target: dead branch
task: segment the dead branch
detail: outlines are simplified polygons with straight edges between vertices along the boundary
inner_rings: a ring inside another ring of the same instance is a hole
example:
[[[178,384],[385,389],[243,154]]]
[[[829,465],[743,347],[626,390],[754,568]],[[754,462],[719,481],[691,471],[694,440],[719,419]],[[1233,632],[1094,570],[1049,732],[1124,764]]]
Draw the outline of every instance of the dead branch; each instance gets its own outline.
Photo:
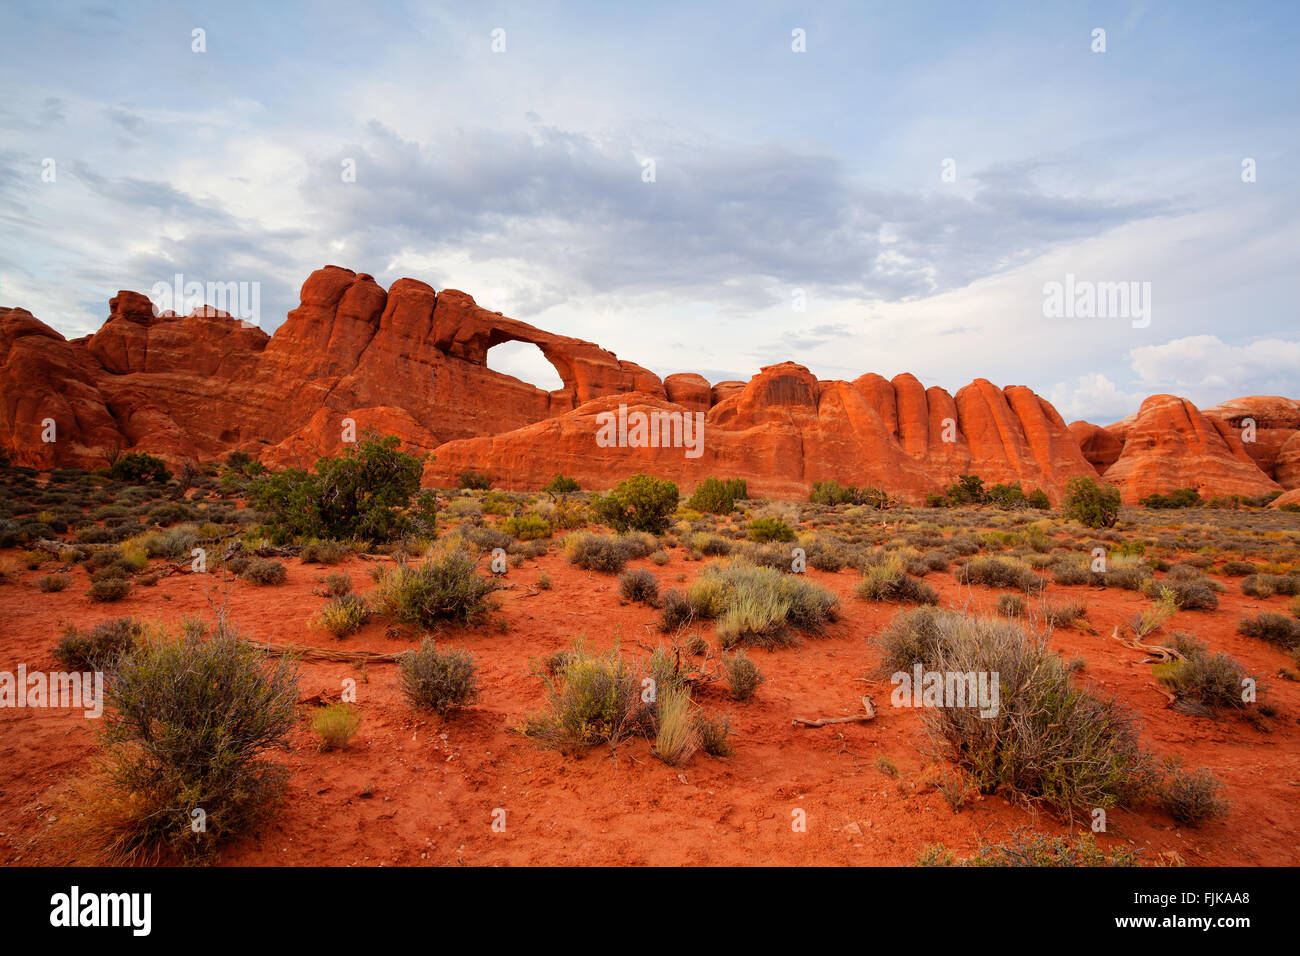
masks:
[[[271,654],[288,654],[303,660],[313,661],[359,663],[397,663],[405,652],[393,653],[386,653],[363,651],[348,651],[291,644],[281,644],[257,641],[243,641],[249,646]]]
[[[1129,649],[1136,650],[1157,657],[1163,662],[1174,660],[1185,660],[1185,656],[1173,648],[1157,645],[1148,644],[1135,640],[1126,640],[1119,635],[1119,626],[1115,625],[1111,637]]]
[[[846,717],[829,717],[812,719],[800,718],[794,718],[791,723],[796,726],[819,727],[834,724],[871,721],[875,719],[876,715],[874,705],[869,696],[865,696],[861,698],[865,713]]]

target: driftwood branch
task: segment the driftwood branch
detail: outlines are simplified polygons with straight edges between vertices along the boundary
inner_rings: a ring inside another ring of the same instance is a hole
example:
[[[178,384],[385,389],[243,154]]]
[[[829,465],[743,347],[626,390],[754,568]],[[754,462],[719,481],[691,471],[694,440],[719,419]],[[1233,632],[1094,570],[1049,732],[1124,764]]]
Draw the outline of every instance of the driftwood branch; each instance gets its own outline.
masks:
[[[876,716],[874,705],[868,695],[861,698],[865,713],[844,717],[831,717],[811,719],[801,718],[794,718],[791,723],[796,726],[819,727],[828,725],[855,722],[862,722],[874,720]]]
[[[397,663],[405,652],[393,653],[386,653],[363,651],[348,651],[289,644],[281,644],[257,641],[244,641],[247,645],[270,654],[292,655],[302,660],[315,661],[358,663]]]
[[[1120,636],[1118,624],[1113,628],[1112,637],[1127,648],[1139,651],[1158,658],[1162,661],[1179,660],[1185,660],[1184,655],[1172,648],[1159,645],[1148,644],[1135,640],[1127,640]]]

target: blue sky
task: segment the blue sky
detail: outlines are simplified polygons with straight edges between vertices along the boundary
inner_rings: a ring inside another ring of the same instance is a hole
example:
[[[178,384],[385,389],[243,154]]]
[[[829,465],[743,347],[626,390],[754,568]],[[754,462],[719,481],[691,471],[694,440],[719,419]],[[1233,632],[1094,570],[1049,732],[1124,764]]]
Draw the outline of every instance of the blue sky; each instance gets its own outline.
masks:
[[[261,282],[261,325],[272,331],[295,304],[302,279],[326,262],[373,274],[383,285],[405,275],[470,292],[484,307],[600,344],[657,372],[745,379],[772,361],[797,360],[825,379],[908,371],[953,391],[976,377],[1032,387],[1072,418],[1110,421],[1134,411],[1144,395],[1168,390],[1204,405],[1243,394],[1300,395],[1299,5],[1290,2],[1231,7],[1186,3],[587,4],[76,4],[8,2],[1,11],[0,110],[0,305],[21,305],[70,337],[98,328],[117,289],[148,290],[178,273],[202,282]],[[1043,286],[1069,274],[1086,281],[1151,283],[1151,324],[1137,329],[1125,318],[1046,318]],[[492,364],[550,388],[554,374],[534,348],[497,348]],[[1242,159],[1255,160],[1256,182],[1242,183]],[[1106,30],[1106,52],[1092,52],[1094,28]],[[192,52],[193,29],[205,30],[206,52]],[[791,50],[794,29],[805,31],[806,53]],[[55,181],[42,181],[42,160],[55,159]],[[355,161],[355,183],[339,175],[344,160]],[[504,30],[505,51],[492,52],[495,29]]]

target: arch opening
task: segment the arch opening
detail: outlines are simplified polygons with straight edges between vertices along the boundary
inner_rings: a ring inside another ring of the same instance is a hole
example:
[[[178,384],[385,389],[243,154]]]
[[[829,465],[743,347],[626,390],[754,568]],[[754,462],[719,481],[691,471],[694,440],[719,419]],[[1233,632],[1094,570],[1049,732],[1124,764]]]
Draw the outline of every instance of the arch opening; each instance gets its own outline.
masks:
[[[513,377],[544,391],[551,392],[565,387],[558,370],[547,358],[536,344],[515,340],[511,340],[489,347],[484,362],[489,369]]]

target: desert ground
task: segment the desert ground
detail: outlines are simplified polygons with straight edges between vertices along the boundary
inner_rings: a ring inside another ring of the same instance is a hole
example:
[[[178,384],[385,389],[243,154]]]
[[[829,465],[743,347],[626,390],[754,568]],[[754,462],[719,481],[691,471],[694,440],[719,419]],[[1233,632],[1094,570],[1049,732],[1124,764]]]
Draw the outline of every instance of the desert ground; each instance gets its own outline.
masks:
[[[1109,811],[1100,846],[1136,850],[1141,865],[1294,865],[1300,862],[1300,682],[1293,650],[1238,632],[1239,621],[1271,611],[1295,620],[1300,607],[1292,594],[1251,595],[1242,584],[1263,574],[1290,581],[1300,570],[1300,515],[1258,508],[1123,509],[1113,528],[1093,530],[1053,511],[983,507],[921,508],[740,500],[730,515],[703,514],[680,503],[666,532],[623,568],[652,573],[660,592],[688,588],[713,562],[737,559],[703,553],[744,546],[754,517],[776,517],[808,542],[837,549],[845,563],[837,572],[809,566],[804,577],[838,597],[837,613],[820,629],[796,630],[775,646],[746,648],[766,679],[748,701],[729,694],[714,622],[700,619],[665,633],[659,608],[623,597],[619,575],[577,567],[564,547],[564,536],[609,531],[590,519],[580,531],[551,524],[542,538],[505,541],[506,571],[492,574],[491,546],[505,518],[531,512],[554,518],[555,496],[460,489],[438,491],[437,537],[469,533],[482,543],[477,573],[496,580],[487,611],[472,623],[413,628],[379,613],[341,639],[313,625],[327,575],[344,574],[363,599],[376,588],[375,570],[418,559],[429,542],[371,547],[307,562],[299,549],[258,540],[255,516],[238,490],[223,491],[212,468],[181,498],[163,485],[135,486],[80,472],[7,469],[1,494],[10,533],[0,560],[0,670],[59,671],[53,650],[66,630],[124,617],[170,632],[188,615],[211,619],[216,606],[248,641],[350,652],[403,653],[427,636],[474,656],[480,697],[443,714],[417,709],[403,696],[395,663],[298,660],[299,716],[286,744],[269,758],[289,771],[287,797],[264,826],[221,847],[217,865],[387,866],[589,864],[711,865],[912,865],[943,851],[963,860],[981,847],[1035,834],[1073,838],[1091,825],[1012,794],[963,788],[952,758],[927,730],[923,709],[892,707],[878,637],[907,603],[862,598],[855,591],[873,554],[897,553],[944,607],[996,618],[1006,588],[959,580],[963,563],[991,554],[1030,569],[1045,586],[1024,597],[1023,618],[1040,626],[1051,609],[1083,604],[1060,618],[1047,639],[1080,684],[1118,701],[1137,716],[1144,747],[1214,773],[1231,808],[1194,826],[1179,824],[1157,801]],[[554,748],[523,733],[529,717],[548,706],[542,663],[580,640],[639,662],[677,642],[700,714],[729,717],[731,754],[717,758],[700,751],[671,766],[644,735],[584,748]],[[0,709],[0,760],[11,770],[0,790],[0,858],[7,866],[88,861],[66,823],[101,745],[99,723],[65,708]],[[1218,606],[1179,609],[1143,640],[1148,647],[1183,632],[1232,657],[1259,682],[1261,707],[1239,712],[1181,706],[1156,677],[1159,665],[1135,642],[1129,623],[1154,604],[1142,590],[1056,582],[1055,568],[1101,547],[1158,580],[1179,572],[1209,586]],[[134,536],[185,532],[210,543],[211,565],[195,574],[188,555],[150,557],[126,573],[130,590],[117,601],[91,600],[87,540],[115,547]],[[321,750],[311,715],[340,696],[352,679],[360,725],[345,747]],[[283,582],[259,585],[222,563],[239,531],[246,551],[259,547],[286,568]],[[864,694],[874,703],[875,719],[806,727],[794,720],[860,715]],[[64,544],[62,554],[37,547],[40,540]]]

